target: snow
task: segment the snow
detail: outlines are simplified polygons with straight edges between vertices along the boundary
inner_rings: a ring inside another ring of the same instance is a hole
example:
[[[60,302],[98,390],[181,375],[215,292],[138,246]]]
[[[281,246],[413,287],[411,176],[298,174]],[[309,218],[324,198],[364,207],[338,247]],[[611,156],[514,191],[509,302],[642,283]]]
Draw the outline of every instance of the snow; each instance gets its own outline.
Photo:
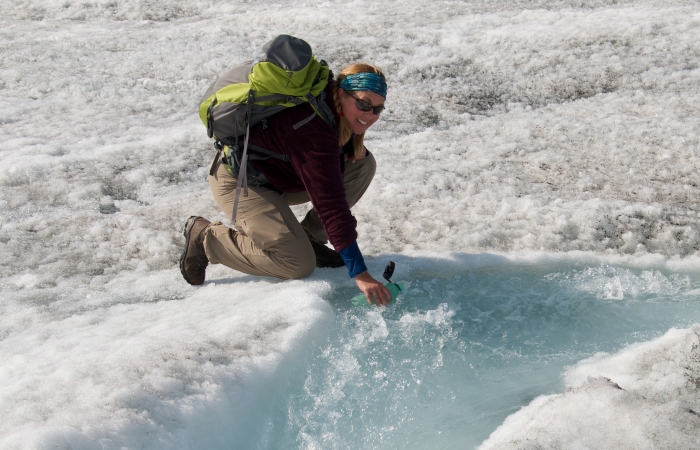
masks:
[[[700,345],[700,326],[684,330],[672,329],[663,336],[652,341],[632,345],[615,355],[599,355],[581,362],[566,372],[567,393],[539,397],[505,421],[479,449],[483,450],[519,448],[623,448],[651,449],[660,448],[693,449],[700,443],[700,398],[697,381],[700,374],[698,349]]]
[[[390,254],[417,257],[417,267],[430,268],[437,260],[484,264],[480,256],[555,264],[562,258],[700,273],[700,130],[699,51],[700,9],[692,0],[391,1],[387,0],[228,1],[122,0],[4,0],[0,6],[0,397],[0,448],[177,448],[226,446],[229,438],[258,427],[247,410],[262,411],[270,393],[304,359],[297,357],[327,335],[336,310],[326,300],[330,292],[353,285],[343,274],[323,269],[306,280],[286,282],[247,276],[214,266],[207,271],[207,284],[197,289],[184,283],[177,268],[184,222],[191,214],[226,221],[209,193],[205,175],[214,152],[196,113],[199,98],[220,72],[248,58],[276,34],[288,33],[305,39],[335,70],[357,59],[378,64],[388,75],[387,110],[365,140],[378,162],[378,176],[353,212],[359,221],[359,242],[376,276]],[[687,381],[695,379],[697,327],[670,331],[664,337],[581,362],[566,373],[567,393],[538,399],[507,420],[482,448],[536,441],[544,448],[599,448],[604,438],[614,438],[617,448],[687,447],[697,437],[697,388]],[[605,290],[613,301],[621,291],[610,284]],[[614,430],[606,416],[622,420]]]

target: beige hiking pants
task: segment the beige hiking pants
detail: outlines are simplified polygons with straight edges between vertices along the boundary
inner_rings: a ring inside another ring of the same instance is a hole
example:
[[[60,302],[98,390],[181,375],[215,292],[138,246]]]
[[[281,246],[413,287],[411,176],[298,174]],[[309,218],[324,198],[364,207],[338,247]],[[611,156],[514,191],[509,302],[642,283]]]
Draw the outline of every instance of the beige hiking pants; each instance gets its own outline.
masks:
[[[205,231],[204,246],[207,257],[212,264],[221,264],[247,274],[272,276],[284,279],[306,278],[314,271],[316,263],[314,252],[304,229],[320,242],[327,242],[328,237],[315,211],[311,209],[300,224],[289,206],[310,202],[307,192],[285,194],[269,188],[248,185],[248,198],[241,192],[235,226],[236,230],[229,228],[221,222],[215,222]],[[376,169],[376,161],[369,151],[366,157],[354,163],[346,162],[344,180],[347,200],[350,207],[354,206],[364,193],[372,180]],[[214,161],[214,174],[209,176],[209,184],[215,200],[227,216],[231,218],[237,181],[220,161]]]

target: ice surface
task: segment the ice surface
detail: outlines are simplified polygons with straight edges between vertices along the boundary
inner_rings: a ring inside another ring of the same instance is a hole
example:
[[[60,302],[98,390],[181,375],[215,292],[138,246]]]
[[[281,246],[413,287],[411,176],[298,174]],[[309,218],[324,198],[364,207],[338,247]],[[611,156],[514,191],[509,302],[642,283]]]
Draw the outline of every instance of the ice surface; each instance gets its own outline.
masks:
[[[249,422],[248,411],[263,406],[268,390],[274,389],[283,365],[289,371],[299,353],[333,313],[320,296],[329,286],[321,282],[286,285],[284,290],[245,278],[197,289],[177,287],[174,273],[155,272],[148,275],[118,279],[104,287],[59,294],[53,299],[22,299],[10,295],[3,298],[0,381],[2,388],[0,443],[1,448],[53,448],[59,435],[66,443],[64,448],[150,448],[225,447],[235,433],[256,427]],[[161,298],[146,297],[156,291]],[[264,296],[265,302],[250,301]]]
[[[368,135],[367,144],[380,163],[376,179],[354,211],[359,223],[359,243],[377,276],[388,258],[403,259],[418,275],[442,263],[459,265],[459,269],[535,261],[554,283],[614,305],[637,298],[654,311],[607,348],[575,347],[568,366],[601,351],[635,356],[639,350],[624,346],[654,339],[675,326],[678,346],[654,343],[659,360],[683,362],[682,344],[692,338],[696,296],[682,282],[700,274],[698,78],[700,11],[695,0],[390,1],[386,0],[229,1],[121,0],[4,0],[0,5],[0,366],[0,446],[12,448],[173,448],[230,446],[234,435],[240,448],[275,447],[273,437],[305,429],[301,448],[319,446],[311,409],[297,429],[280,426],[272,416],[286,389],[306,379],[309,359],[346,313],[335,293],[356,294],[341,272],[319,271],[307,281],[283,282],[246,277],[217,267],[208,271],[209,282],[199,290],[184,284],[177,269],[183,222],[192,214],[225,220],[208,191],[205,174],[213,153],[195,111],[199,98],[219,72],[249,57],[275,34],[289,33],[306,39],[334,70],[357,59],[377,63],[389,75],[388,109]],[[604,357],[575,366],[566,375],[575,390],[550,400],[565,411],[571,396],[590,395],[609,406],[616,398],[606,376],[624,389],[616,394],[642,415],[691,420],[673,407],[695,401],[691,389],[677,391],[675,400],[634,397],[666,392],[669,380],[686,376],[678,364],[644,372],[633,357]],[[357,329],[369,329],[377,343],[398,333],[410,342],[428,324],[438,330],[456,318],[435,304],[398,318],[382,332],[379,312],[358,318]],[[490,418],[482,428],[484,440],[507,416],[539,395],[563,393],[562,364],[526,396],[501,396],[501,403],[469,403]],[[554,423],[536,432],[544,446],[561,436]],[[682,444],[693,436],[659,424],[659,433]],[[521,303],[507,320],[520,324],[528,309]],[[532,406],[528,417],[551,417],[551,409]],[[501,294],[516,306],[519,293],[503,285]],[[619,442],[622,449],[645,444],[630,435]],[[541,306],[561,311],[571,305],[553,300]],[[581,267],[570,274],[551,266],[559,263]],[[517,430],[506,423],[496,434],[507,441],[506,430]]]
[[[700,326],[682,330],[672,329],[663,337],[641,344],[635,344],[613,356],[598,356],[581,362],[567,372],[566,376],[568,388],[566,394],[538,397],[530,405],[509,417],[479,449],[564,448],[621,448],[654,449],[660,448],[695,449],[700,445],[700,398],[698,390],[700,375]]]

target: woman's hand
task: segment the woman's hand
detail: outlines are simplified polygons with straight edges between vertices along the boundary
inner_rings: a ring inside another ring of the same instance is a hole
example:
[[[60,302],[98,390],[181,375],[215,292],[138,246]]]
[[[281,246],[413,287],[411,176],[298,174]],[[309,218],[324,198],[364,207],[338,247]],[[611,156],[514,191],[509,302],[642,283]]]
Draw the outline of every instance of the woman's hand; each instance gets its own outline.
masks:
[[[365,295],[368,301],[379,306],[386,306],[390,304],[392,300],[391,293],[383,284],[376,280],[366,271],[365,271],[354,278],[358,287]]]

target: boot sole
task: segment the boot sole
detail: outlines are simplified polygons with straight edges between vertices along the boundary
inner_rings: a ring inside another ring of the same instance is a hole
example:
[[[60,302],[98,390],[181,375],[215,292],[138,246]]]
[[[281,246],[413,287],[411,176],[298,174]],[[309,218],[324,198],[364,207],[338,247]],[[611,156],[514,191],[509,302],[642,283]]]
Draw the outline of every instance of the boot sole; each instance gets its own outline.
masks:
[[[184,263],[187,253],[189,247],[190,235],[190,231],[199,216],[191,216],[186,223],[183,230],[183,235],[186,239],[184,249],[181,255],[179,263],[181,273],[186,282],[192,285],[197,285],[189,280],[185,272],[184,267]]]

